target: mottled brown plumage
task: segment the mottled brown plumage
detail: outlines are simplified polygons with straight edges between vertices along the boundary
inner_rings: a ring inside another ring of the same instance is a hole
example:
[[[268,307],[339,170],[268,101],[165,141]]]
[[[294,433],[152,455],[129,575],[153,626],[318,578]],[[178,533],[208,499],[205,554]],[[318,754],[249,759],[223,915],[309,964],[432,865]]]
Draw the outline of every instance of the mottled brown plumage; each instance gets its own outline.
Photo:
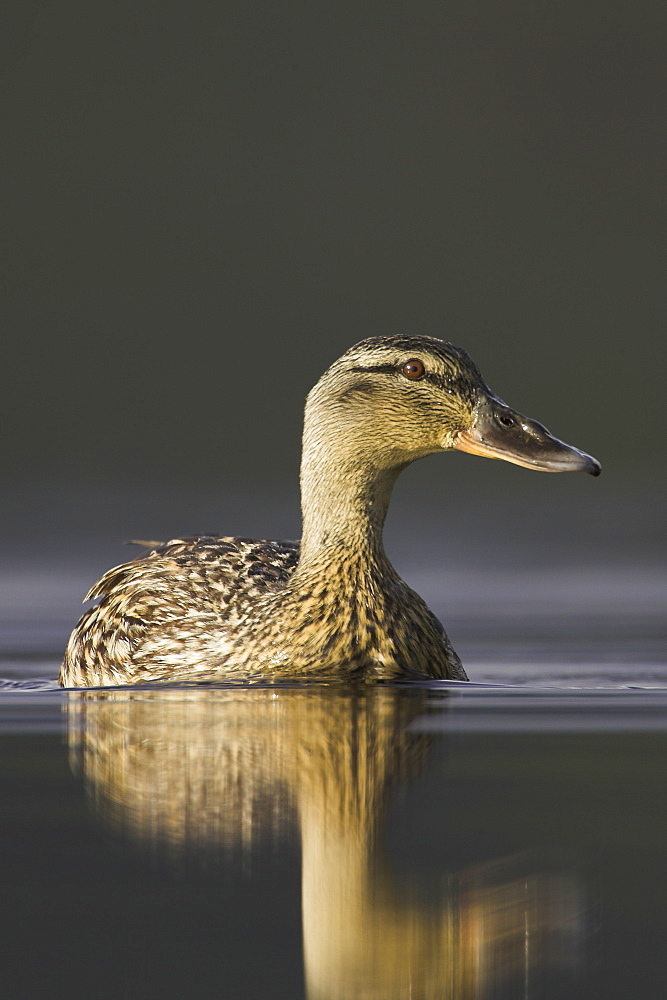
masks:
[[[398,576],[383,551],[382,530],[392,488],[399,472],[418,457],[455,448],[499,458],[545,471],[583,470],[598,474],[596,460],[552,438],[542,426],[513,411],[487,389],[475,364],[461,349],[432,338],[372,338],[356,345],[331,366],[307,397],[301,478],[303,518],[302,543],[205,536],[173,540],[107,573],[86,596],[100,602],[85,613],[72,634],[59,679],[64,686],[109,685],[158,680],[282,679],[286,678],[389,679],[411,676],[468,679],[443,629],[422,600]]]

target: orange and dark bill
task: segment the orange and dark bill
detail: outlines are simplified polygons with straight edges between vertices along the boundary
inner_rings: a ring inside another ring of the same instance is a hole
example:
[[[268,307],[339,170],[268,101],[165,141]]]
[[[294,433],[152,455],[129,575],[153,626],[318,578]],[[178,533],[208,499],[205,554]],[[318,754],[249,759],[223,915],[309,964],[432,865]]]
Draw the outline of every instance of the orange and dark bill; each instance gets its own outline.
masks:
[[[549,472],[584,471],[597,477],[601,471],[600,463],[591,456],[553,437],[543,425],[518,413],[509,407],[499,398],[490,394],[479,399],[473,423],[466,430],[459,432],[455,446],[459,450],[482,456],[504,460],[531,469]]]

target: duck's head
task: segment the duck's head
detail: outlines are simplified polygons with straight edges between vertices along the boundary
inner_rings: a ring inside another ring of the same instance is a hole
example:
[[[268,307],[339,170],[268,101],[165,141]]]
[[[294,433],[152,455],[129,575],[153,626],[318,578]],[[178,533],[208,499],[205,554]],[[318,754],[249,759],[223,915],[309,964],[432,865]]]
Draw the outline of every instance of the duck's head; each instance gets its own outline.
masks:
[[[489,390],[475,364],[463,349],[431,337],[383,337],[361,340],[332,365],[309,394],[306,409],[305,444],[321,452],[335,445],[336,459],[371,463],[381,468],[399,468],[416,459],[435,452],[453,449],[504,460],[532,469],[549,472],[584,471],[597,476],[602,469],[595,458],[553,437],[544,426],[512,409]]]

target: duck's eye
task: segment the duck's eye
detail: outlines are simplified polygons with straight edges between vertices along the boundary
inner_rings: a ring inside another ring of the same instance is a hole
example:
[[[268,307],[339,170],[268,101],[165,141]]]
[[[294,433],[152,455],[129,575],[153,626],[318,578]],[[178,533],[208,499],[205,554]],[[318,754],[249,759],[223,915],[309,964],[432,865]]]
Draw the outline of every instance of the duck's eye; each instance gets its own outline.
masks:
[[[418,359],[411,359],[404,364],[401,370],[406,377],[412,380],[419,380],[425,375],[425,367],[422,361]]]

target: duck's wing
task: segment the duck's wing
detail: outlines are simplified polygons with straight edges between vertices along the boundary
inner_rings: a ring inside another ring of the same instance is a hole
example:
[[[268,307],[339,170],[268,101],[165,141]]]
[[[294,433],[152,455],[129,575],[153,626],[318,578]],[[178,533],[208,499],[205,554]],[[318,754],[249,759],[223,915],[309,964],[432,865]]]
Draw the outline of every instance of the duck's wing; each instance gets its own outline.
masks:
[[[223,635],[248,608],[285,584],[295,568],[299,554],[298,542],[255,540],[244,538],[204,535],[157,544],[146,554],[110,570],[91,588],[85,599],[99,602],[83,615],[70,637],[60,676],[62,686],[82,686],[131,683],[146,672],[140,663],[142,649],[164,646],[170,650],[169,661],[177,662],[181,648],[195,654],[198,638],[203,641],[213,635]]]

